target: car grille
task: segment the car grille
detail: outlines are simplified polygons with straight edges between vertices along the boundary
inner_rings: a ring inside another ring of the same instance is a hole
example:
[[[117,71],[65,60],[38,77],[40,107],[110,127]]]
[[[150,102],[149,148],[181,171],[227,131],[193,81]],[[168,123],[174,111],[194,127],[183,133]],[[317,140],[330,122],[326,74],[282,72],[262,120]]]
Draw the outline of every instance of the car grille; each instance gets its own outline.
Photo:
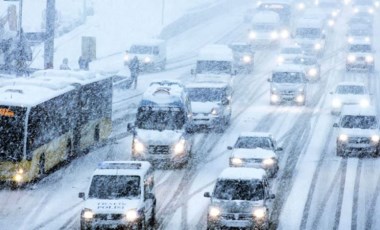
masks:
[[[369,144],[371,143],[370,138],[366,137],[350,137],[349,139],[349,143],[358,144]]]
[[[262,163],[262,159],[244,159],[244,162],[247,163]]]
[[[149,145],[149,149],[148,150],[149,154],[168,154],[170,153],[170,149],[168,145]]]
[[[365,61],[365,57],[357,57],[357,59],[355,60],[360,61]]]
[[[124,218],[124,215],[122,214],[95,214],[94,219],[99,220],[120,220]]]
[[[248,214],[234,214],[230,213],[232,214],[223,214],[221,217],[226,220],[252,220],[252,214],[246,213]]]
[[[284,95],[295,95],[295,91],[291,91],[287,90],[289,91],[282,91],[281,93]]]

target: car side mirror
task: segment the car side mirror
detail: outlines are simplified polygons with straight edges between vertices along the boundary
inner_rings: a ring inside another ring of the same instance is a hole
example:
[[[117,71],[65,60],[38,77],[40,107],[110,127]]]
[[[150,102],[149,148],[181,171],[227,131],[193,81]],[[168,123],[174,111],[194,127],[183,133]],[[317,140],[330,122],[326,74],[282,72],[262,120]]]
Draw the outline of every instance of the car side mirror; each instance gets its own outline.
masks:
[[[212,195],[208,192],[205,192],[204,195],[204,197],[210,198],[211,196]]]
[[[83,199],[84,201],[85,197],[85,193],[84,192],[80,192],[78,195],[78,197]]]
[[[338,123],[334,123],[333,126],[334,128],[338,128],[339,127]]]
[[[278,147],[276,150],[277,151],[283,151],[283,148],[282,147]]]
[[[232,150],[234,148],[231,146],[227,146],[227,150]]]
[[[275,194],[270,194],[269,197],[269,199],[275,199]]]
[[[194,75],[195,74],[195,70],[193,69],[191,69],[191,75]]]

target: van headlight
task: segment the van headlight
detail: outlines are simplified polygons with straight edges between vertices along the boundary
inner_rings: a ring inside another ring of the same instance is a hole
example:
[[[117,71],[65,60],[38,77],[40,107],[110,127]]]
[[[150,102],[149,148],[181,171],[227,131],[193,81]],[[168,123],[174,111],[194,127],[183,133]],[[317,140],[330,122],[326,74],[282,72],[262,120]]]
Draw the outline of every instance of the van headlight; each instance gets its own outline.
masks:
[[[135,137],[133,141],[134,143],[134,151],[135,153],[139,153],[140,154],[144,152],[145,148],[144,144],[138,139],[136,138]]]
[[[380,136],[378,135],[374,135],[371,137],[371,141],[375,143],[378,143],[380,140]]]
[[[265,219],[266,217],[266,209],[264,207],[260,207],[255,209],[254,209],[253,213],[253,217],[257,219]]]
[[[305,99],[306,98],[302,95],[298,95],[296,98],[296,101],[299,103],[303,103]]]
[[[309,76],[314,77],[316,76],[318,72],[316,68],[311,68],[311,70],[310,68],[308,72]]]
[[[364,99],[362,100],[361,100],[359,104],[360,104],[361,107],[368,107],[370,104],[368,100]]]
[[[316,50],[318,50],[322,49],[322,45],[320,43],[316,43],[314,46],[315,51]]]
[[[341,100],[337,99],[333,99],[332,103],[332,107],[335,108],[339,108],[343,105],[342,104]]]
[[[143,59],[144,63],[150,63],[152,61],[150,57],[146,57]]]
[[[367,55],[365,58],[366,62],[368,63],[372,63],[374,61],[374,57],[371,55]]]
[[[344,134],[340,134],[342,135],[339,135],[339,141],[344,142],[346,142],[348,139],[348,135]]]
[[[242,164],[243,163],[241,159],[236,157],[232,158],[231,161],[232,165],[238,166]]]
[[[252,32],[249,32],[249,39],[252,39],[250,40],[256,39],[256,35],[257,36],[255,32],[254,31],[250,31]]]
[[[276,40],[278,38],[278,34],[277,31],[272,31],[270,37],[271,35],[271,39]]]
[[[347,56],[347,61],[351,63],[356,61],[356,56],[352,54],[351,54]]]
[[[252,60],[251,56],[247,55],[244,55],[243,58],[243,62],[246,63],[250,63]]]
[[[221,212],[220,208],[216,207],[210,207],[209,210],[209,215],[211,218],[215,218],[219,217],[219,216]]]
[[[186,145],[186,141],[183,139],[182,139],[177,143],[175,144],[174,148],[174,152],[177,156],[177,154],[181,154],[184,153]]]
[[[93,219],[94,215],[94,214],[91,209],[84,209],[82,212],[82,218],[88,220]]]
[[[213,108],[211,111],[211,114],[214,115],[218,115],[219,112],[217,108]]]
[[[126,220],[129,222],[135,222],[139,217],[138,213],[136,209],[130,209],[132,210],[128,210],[126,214]]]

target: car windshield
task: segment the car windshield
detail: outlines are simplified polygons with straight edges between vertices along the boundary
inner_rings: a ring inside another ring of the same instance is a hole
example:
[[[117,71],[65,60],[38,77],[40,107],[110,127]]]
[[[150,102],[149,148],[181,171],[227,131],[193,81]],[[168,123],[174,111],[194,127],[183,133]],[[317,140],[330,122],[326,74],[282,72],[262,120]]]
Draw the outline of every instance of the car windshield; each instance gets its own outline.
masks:
[[[91,182],[89,193],[89,198],[106,199],[139,199],[141,195],[140,182],[140,176],[112,175],[95,175]]]
[[[272,81],[276,83],[303,83],[303,74],[299,72],[274,72],[272,76]]]
[[[371,52],[372,50],[370,45],[351,45],[349,48],[349,52]]]
[[[2,106],[0,104],[0,131],[2,135],[0,145],[0,160],[19,161],[23,158],[23,149],[25,125],[26,108],[22,107],[18,107]]]
[[[152,52],[152,47],[150,46],[142,46],[134,45],[136,46],[132,46],[130,50],[130,53],[137,54],[151,54]]]
[[[339,85],[341,86],[337,86],[336,91],[337,94],[358,94],[360,95],[365,93],[365,90],[363,86],[347,85]]]
[[[296,30],[296,37],[299,38],[316,39],[320,38],[322,33],[321,29],[319,28],[299,28],[297,29]]]
[[[252,49],[250,45],[231,45],[230,47],[233,51],[234,52],[252,52]]]
[[[136,126],[141,129],[162,131],[165,130],[181,130],[184,125],[186,120],[185,113],[182,108],[170,107],[162,107],[164,108],[156,107],[139,107],[136,117]]]
[[[273,150],[274,148],[273,144],[270,138],[266,137],[239,137],[236,142],[234,146],[234,148],[240,148],[251,149],[260,148],[269,150]]]
[[[303,58],[298,57],[300,58],[295,58],[294,60],[294,64],[312,65],[313,65],[317,64],[317,60],[316,58],[302,57]]]
[[[302,49],[300,48],[283,48],[281,51],[282,54],[298,54],[302,53]]]
[[[223,100],[222,99],[226,98],[226,89],[224,88],[189,88],[187,89],[188,95],[191,101],[200,102],[215,101],[219,102]]]
[[[218,199],[225,200],[239,200],[254,201],[263,200],[265,195],[264,187],[261,181],[257,180],[234,180],[225,179],[221,180],[218,180],[215,187],[213,196]]]
[[[377,118],[374,116],[369,116],[345,115],[341,120],[341,127],[345,128],[349,128],[368,129],[376,129],[377,127]]]
[[[197,61],[196,70],[197,73],[200,74],[208,73],[217,74],[231,74],[232,68],[232,63],[229,61]]]
[[[276,27],[272,24],[254,24],[252,27],[253,30],[256,31],[272,31],[276,29]]]
[[[365,29],[354,29],[349,31],[349,35],[356,36],[371,36],[372,34],[371,30]]]

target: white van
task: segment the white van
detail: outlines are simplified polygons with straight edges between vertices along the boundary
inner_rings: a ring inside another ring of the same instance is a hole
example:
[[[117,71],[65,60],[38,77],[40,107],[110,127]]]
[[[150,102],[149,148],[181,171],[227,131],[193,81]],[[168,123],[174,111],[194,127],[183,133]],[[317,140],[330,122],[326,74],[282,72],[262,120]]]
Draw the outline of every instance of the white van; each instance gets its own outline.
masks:
[[[85,201],[80,217],[80,221],[81,229],[114,228],[128,228],[137,227],[137,229],[146,229],[149,225],[154,227],[155,221],[155,213],[156,199],[154,193],[154,183],[153,170],[150,163],[142,161],[105,161],[100,164],[93,174],[87,195],[83,192],[79,193],[79,198],[83,198]]]
[[[136,43],[131,46],[129,50],[126,51],[124,58],[124,65],[128,65],[131,60],[136,56],[139,60],[140,64],[140,69],[143,71],[161,70],[165,70],[166,66],[167,57],[166,56],[166,42],[163,40],[149,40],[142,42]]]

